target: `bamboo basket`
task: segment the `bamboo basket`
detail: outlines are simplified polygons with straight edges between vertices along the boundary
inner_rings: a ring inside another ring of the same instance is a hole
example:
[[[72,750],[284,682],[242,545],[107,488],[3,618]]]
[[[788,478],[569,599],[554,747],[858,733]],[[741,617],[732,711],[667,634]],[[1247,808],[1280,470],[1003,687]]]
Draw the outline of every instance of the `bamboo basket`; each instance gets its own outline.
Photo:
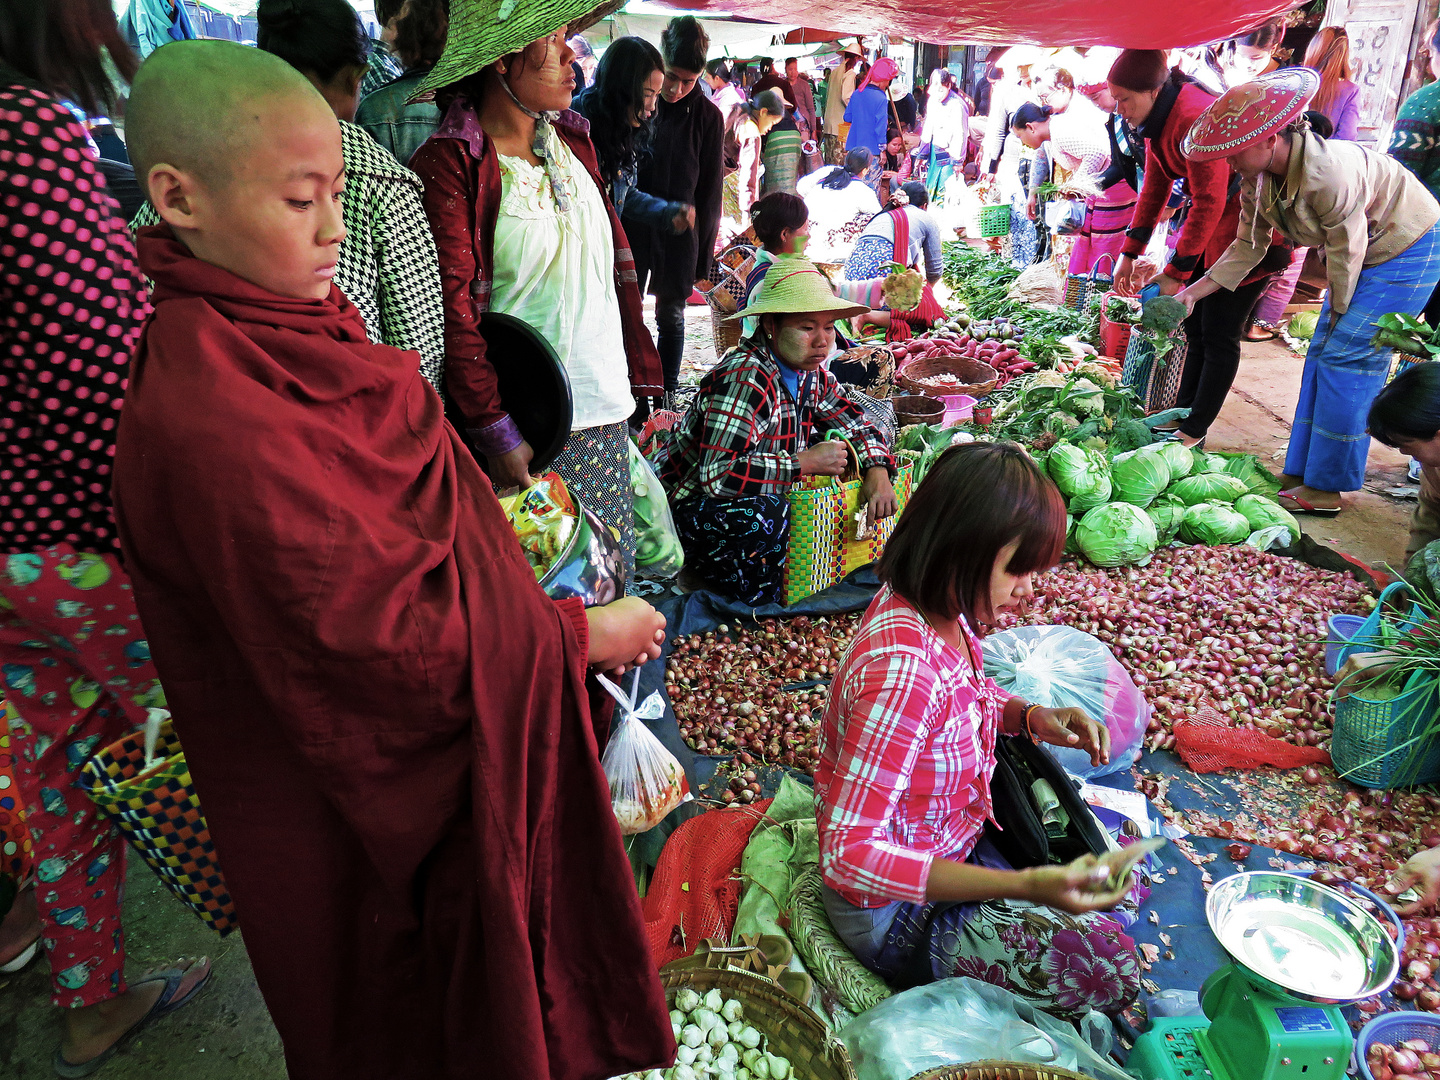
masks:
[[[897,424],[902,427],[917,424],[926,424],[937,425],[942,423],[945,415],[945,404],[937,398],[924,395],[907,395],[890,399],[894,409]]]
[[[963,394],[980,399],[996,388],[999,376],[995,368],[981,361],[960,357],[942,357],[925,358],[905,365],[897,370],[896,382],[906,393],[934,397]],[[915,380],[949,373],[961,381],[957,386],[940,389],[923,385]]]
[[[1083,1074],[1061,1068],[1013,1062],[996,1061],[992,1060],[941,1067],[918,1074],[910,1080],[1090,1080]]]
[[[790,1061],[796,1080],[857,1080],[846,1048],[832,1035],[820,1017],[764,976],[736,969],[694,968],[661,969],[661,979],[669,1007],[673,1009],[676,992],[687,986],[702,995],[716,987],[723,995],[740,1000],[744,1007],[746,1020],[765,1036],[765,1049]]]

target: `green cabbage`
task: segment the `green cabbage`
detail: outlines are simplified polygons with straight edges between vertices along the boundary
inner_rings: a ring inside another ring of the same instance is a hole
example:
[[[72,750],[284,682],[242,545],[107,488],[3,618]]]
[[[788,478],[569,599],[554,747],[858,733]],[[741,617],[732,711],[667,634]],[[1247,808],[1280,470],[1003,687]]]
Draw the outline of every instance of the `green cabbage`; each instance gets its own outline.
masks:
[[[1241,480],[1249,493],[1274,497],[1281,489],[1280,481],[1259,462],[1258,456],[1251,454],[1226,453],[1217,455],[1225,461],[1222,471]]]
[[[1217,545],[1241,543],[1247,539],[1251,531],[1249,524],[1245,517],[1230,506],[1220,502],[1201,502],[1190,506],[1185,512],[1179,528],[1179,537],[1186,542],[1210,545]]]
[[[1192,473],[1211,472],[1225,472],[1229,460],[1221,454],[1212,454],[1192,449],[1196,463]]]
[[[1288,326],[1288,332],[1291,337],[1302,340],[1311,340],[1318,326],[1319,316],[1318,312],[1304,311],[1292,316]]]
[[[1231,503],[1248,493],[1244,482],[1224,472],[1201,472],[1172,484],[1168,491],[1189,506],[1208,501]]]
[[[1097,566],[1114,567],[1138,562],[1153,552],[1159,542],[1155,525],[1145,511],[1125,502],[1115,502],[1096,507],[1085,514],[1075,527],[1076,542],[1086,558]]]
[[[1094,450],[1066,444],[1054,446],[1047,457],[1046,468],[1059,489],[1072,513],[1080,513],[1109,501],[1111,493],[1111,481],[1108,464],[1102,454]]]
[[[1113,493],[1116,500],[1142,508],[1148,505],[1169,486],[1171,477],[1166,457],[1156,453],[1143,453],[1137,450],[1119,455],[1113,461],[1111,467]]]
[[[1172,482],[1182,479],[1196,470],[1196,457],[1193,451],[1177,440],[1166,440],[1143,448],[1144,452],[1158,455],[1164,458],[1169,469]]]
[[[1243,516],[1249,524],[1252,532],[1278,525],[1286,526],[1291,531],[1291,543],[1301,535],[1301,529],[1295,517],[1271,499],[1256,494],[1248,494],[1236,500],[1233,508]]]
[[[1181,500],[1168,493],[1161,495],[1145,509],[1156,527],[1159,545],[1167,544],[1175,538],[1187,507]]]
[[[1077,554],[1080,550],[1076,542],[1076,519],[1067,512],[1066,519],[1067,525],[1066,538],[1063,550],[1063,554]]]

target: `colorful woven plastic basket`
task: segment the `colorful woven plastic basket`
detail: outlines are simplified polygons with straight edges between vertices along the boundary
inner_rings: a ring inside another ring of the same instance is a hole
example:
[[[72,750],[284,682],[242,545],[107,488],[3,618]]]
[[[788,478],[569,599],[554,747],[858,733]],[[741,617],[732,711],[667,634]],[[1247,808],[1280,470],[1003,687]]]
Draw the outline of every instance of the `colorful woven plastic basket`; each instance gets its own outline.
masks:
[[[1157,361],[1153,344],[1143,334],[1133,333],[1129,336],[1120,385],[1134,389],[1147,413],[1157,413],[1173,408],[1178,396],[1178,387],[1188,348],[1185,332],[1181,328],[1173,336],[1173,347],[1167,355]]]
[[[166,886],[202,920],[224,937],[239,925],[180,744],[165,710],[153,709],[145,730],[135,732],[97,753],[83,768],[76,784],[119,826],[127,839]],[[147,741],[153,745],[147,755]]]

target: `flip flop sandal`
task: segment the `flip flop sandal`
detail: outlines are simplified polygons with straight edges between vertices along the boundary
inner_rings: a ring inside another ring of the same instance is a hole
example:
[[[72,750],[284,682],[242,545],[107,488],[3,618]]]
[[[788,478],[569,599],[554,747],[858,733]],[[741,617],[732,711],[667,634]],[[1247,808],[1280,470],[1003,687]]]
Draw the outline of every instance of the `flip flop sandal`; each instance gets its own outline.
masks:
[[[42,938],[38,937],[29,946],[8,963],[0,966],[0,975],[10,975],[19,973],[29,966],[41,952]]]
[[[1299,514],[1304,514],[1322,517],[1336,517],[1341,511],[1342,507],[1329,508],[1316,506],[1289,491],[1280,491],[1276,497],[1289,500],[1295,507],[1283,507],[1292,513]]]
[[[165,986],[159,997],[146,1014],[126,1031],[116,1042],[96,1057],[80,1064],[73,1064],[65,1060],[60,1046],[56,1048],[52,1062],[56,1075],[67,1080],[75,1080],[94,1074],[125,1045],[134,1039],[147,1027],[187,1004],[206,986],[213,973],[213,967],[180,999],[175,996],[189,971],[176,968],[160,970],[129,985],[132,987],[163,980]]]
[[[1253,329],[1243,336],[1243,340],[1254,343],[1273,340],[1278,337],[1278,333],[1274,330],[1263,328],[1256,328],[1260,331],[1257,337],[1257,330]]]

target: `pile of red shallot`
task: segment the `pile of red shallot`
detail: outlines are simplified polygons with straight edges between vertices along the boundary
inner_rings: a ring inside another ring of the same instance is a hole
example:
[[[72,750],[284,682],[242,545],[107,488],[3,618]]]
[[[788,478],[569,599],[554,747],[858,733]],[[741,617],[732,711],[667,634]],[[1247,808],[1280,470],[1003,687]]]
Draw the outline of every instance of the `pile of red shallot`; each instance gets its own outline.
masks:
[[[1404,1040],[1398,1046],[1377,1042],[1371,1043],[1366,1052],[1366,1066],[1374,1080],[1440,1080],[1440,1053],[1433,1052],[1430,1041],[1416,1038]]]
[[[713,755],[736,754],[738,764],[769,763],[811,772],[818,760],[816,731],[824,709],[828,687],[819,682],[831,678],[851,640],[860,617],[859,612],[833,618],[803,616],[788,620],[768,619],[750,628],[721,624],[715,631],[676,638],[667,662],[664,682],[684,740],[695,752]],[[754,780],[728,788],[724,801],[750,802],[759,793]]]
[[[1323,658],[1328,616],[1339,613],[1365,613],[1372,605],[1369,590],[1355,578],[1243,546],[1162,548],[1147,566],[1100,570],[1068,562],[1035,580],[1035,594],[1025,613],[1001,617],[998,629],[1024,624],[1065,624],[1091,634],[1108,644],[1154,707],[1147,749],[1174,748],[1170,725],[1206,701],[1235,724],[1299,744],[1328,747],[1330,722],[1327,698],[1333,683],[1324,673]]]

